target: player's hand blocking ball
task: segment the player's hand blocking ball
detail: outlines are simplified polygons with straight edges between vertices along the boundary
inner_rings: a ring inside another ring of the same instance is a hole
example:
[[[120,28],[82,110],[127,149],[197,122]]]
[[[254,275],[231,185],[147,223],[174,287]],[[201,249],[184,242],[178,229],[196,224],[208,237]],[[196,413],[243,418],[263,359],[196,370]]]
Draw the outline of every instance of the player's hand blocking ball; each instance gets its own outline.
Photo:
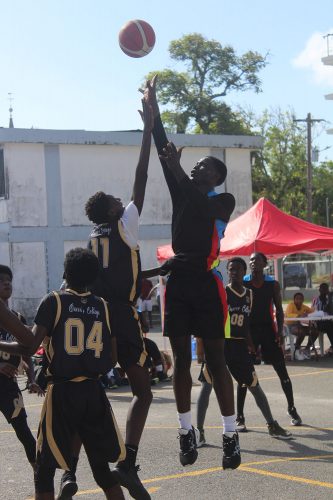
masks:
[[[125,24],[119,32],[119,44],[122,51],[130,57],[139,58],[146,56],[153,49],[155,42],[155,34],[153,28],[146,22],[142,20],[132,20]]]

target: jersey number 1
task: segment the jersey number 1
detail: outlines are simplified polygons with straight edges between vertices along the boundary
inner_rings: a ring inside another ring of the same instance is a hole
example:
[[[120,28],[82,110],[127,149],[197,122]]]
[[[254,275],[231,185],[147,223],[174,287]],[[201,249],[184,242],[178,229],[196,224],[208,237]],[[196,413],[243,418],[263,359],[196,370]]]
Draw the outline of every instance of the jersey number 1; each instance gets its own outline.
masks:
[[[108,268],[109,264],[109,239],[107,238],[92,238],[91,241],[92,250],[95,255],[99,258],[99,247],[100,247],[102,254],[102,262],[103,268]]]

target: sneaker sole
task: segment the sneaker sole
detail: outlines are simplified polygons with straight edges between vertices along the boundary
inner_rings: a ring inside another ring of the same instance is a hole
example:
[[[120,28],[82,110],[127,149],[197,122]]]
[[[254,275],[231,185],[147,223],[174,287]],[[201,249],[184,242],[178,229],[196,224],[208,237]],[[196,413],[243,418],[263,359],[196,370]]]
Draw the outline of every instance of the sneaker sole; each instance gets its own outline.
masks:
[[[244,433],[248,432],[247,428],[245,426],[241,428],[236,427],[236,431],[240,433]]]
[[[204,442],[198,442],[196,446],[198,448],[200,448],[206,445],[206,441],[202,441]]]
[[[76,494],[78,490],[78,486],[77,483],[73,482],[66,482],[68,483],[64,483],[64,484],[61,491],[57,497],[57,500],[72,500],[72,497]]]
[[[187,455],[182,455],[180,452],[179,457],[179,458],[181,465],[185,467],[185,466],[194,464],[196,461],[198,457],[198,453],[195,449],[195,453],[194,451],[193,456],[190,461]]]
[[[270,438],[271,437],[275,439],[288,440],[292,439],[293,436],[292,435],[288,436],[275,436],[270,434]]]
[[[241,459],[239,456],[239,463],[231,465],[227,464],[223,462],[222,464],[223,470],[225,470],[229,469],[234,470],[238,468],[241,464]]]

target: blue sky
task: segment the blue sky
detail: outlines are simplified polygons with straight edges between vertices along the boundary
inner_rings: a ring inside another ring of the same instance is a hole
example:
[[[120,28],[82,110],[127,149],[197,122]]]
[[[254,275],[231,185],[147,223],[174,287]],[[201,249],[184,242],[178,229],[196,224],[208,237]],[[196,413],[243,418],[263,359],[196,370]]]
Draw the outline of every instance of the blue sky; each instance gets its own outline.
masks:
[[[333,101],[325,100],[324,95],[333,92],[333,67],[325,67],[320,60],[326,53],[326,43],[322,36],[333,32],[332,0],[322,0],[309,4],[303,0],[281,0],[277,2],[260,0],[244,1],[207,0],[203,1],[173,0],[169,2],[126,0],[120,2],[100,0],[1,0],[1,26],[0,37],[1,65],[0,94],[0,126],[8,126],[8,92],[13,93],[14,123],[16,127],[31,128],[106,130],[123,130],[141,128],[141,123],[137,110],[141,104],[137,89],[147,72],[166,68],[183,69],[169,59],[168,46],[170,41],[189,33],[196,32],[234,47],[239,55],[251,49],[264,54],[269,52],[269,64],[261,73],[263,91],[260,95],[251,92],[229,95],[227,103],[245,106],[258,113],[267,107],[294,108],[297,118],[305,118],[308,111],[316,118],[322,118],[332,123],[328,127],[333,128]],[[129,19],[145,19],[154,27],[157,40],[154,50],[142,59],[128,58],[118,47],[118,31]],[[314,144],[321,148],[332,147],[321,153],[321,160],[333,158],[333,135],[327,135],[321,126],[314,129]]]

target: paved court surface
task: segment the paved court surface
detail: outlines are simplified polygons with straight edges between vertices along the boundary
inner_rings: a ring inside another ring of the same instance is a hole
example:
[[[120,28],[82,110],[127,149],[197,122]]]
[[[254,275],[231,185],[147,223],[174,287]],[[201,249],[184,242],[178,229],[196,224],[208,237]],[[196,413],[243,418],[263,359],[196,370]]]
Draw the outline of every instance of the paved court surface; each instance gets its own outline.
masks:
[[[243,500],[261,499],[316,500],[333,498],[333,358],[323,358],[318,362],[314,361],[287,363],[295,394],[295,403],[305,425],[293,428],[286,413],[286,402],[277,377],[271,366],[261,365],[257,367],[259,378],[271,405],[273,414],[280,424],[293,432],[294,439],[290,441],[279,441],[269,437],[263,418],[257,409],[250,393],[247,398],[245,412],[249,432],[240,436],[242,455],[242,465],[237,471],[222,471],[221,466],[221,420],[218,412],[216,400],[213,394],[207,415],[206,438],[209,445],[200,449],[197,463],[184,469],[178,461],[177,425],[172,387],[170,383],[153,386],[154,398],[143,438],[138,461],[141,466],[141,477],[151,494],[152,500],[166,499]],[[32,474],[21,446],[2,415],[0,415],[0,500],[25,500],[33,498]],[[74,497],[90,500],[98,500],[104,497],[94,482],[84,453],[81,455],[78,470],[79,493]],[[128,388],[108,392],[119,426],[123,429],[128,404],[131,398]],[[42,402],[36,396],[23,393],[31,427],[36,432]],[[193,363],[193,412],[195,416],[195,403],[200,387],[197,381],[199,367]],[[163,345],[160,333],[152,333],[151,337]],[[61,472],[57,472],[56,485],[59,481]]]

